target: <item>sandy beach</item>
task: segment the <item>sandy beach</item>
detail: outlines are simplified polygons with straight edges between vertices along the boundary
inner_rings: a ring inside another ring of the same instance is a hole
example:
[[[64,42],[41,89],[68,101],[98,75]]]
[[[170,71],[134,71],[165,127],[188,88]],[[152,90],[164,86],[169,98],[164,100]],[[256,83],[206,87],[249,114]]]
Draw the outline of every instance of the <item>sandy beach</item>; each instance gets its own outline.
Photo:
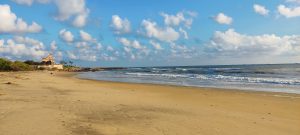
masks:
[[[143,84],[118,83],[88,80],[84,80],[73,77],[72,73],[53,72],[53,74],[42,72],[22,72],[0,73],[0,135],[300,135],[300,95],[295,94],[256,92],[202,88],[168,86]]]

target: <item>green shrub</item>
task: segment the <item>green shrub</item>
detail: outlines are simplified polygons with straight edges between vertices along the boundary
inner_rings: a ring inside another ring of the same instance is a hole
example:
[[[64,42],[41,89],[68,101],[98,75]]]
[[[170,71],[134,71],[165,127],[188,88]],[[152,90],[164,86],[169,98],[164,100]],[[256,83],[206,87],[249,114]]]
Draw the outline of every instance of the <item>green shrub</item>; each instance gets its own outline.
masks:
[[[25,63],[18,61],[16,61],[12,63],[11,63],[10,67],[11,65],[11,70],[16,71],[27,71],[32,70],[32,67],[29,65]]]
[[[12,62],[6,59],[0,58],[0,71],[8,71],[12,70],[10,65],[11,65]]]
[[[0,58],[0,71],[26,71],[33,70],[33,67],[23,62],[19,61],[12,62],[6,59]]]

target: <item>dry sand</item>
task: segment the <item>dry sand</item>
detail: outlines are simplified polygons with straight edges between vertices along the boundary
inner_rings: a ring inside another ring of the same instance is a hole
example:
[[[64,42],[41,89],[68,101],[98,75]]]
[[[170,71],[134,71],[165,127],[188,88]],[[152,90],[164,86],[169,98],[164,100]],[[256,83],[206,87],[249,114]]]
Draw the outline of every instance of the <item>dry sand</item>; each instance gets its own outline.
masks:
[[[21,72],[19,73],[0,73],[0,135],[115,135],[300,135],[300,95],[292,94],[241,91],[216,89],[167,86],[139,84],[118,83],[83,80],[75,78],[69,73],[60,73],[54,72],[53,76],[48,72]],[[11,81],[11,85],[6,83]]]

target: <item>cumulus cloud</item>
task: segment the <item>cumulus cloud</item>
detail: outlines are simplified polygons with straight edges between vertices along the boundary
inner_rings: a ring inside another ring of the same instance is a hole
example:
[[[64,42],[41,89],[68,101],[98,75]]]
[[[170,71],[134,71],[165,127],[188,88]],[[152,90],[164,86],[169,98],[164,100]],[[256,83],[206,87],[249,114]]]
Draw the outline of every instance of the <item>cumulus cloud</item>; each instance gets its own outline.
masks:
[[[2,39],[0,39],[0,46],[1,48],[4,44],[4,40]]]
[[[88,16],[89,14],[89,10],[90,9],[86,8],[85,0],[11,0],[18,4],[21,4],[30,6],[35,2],[44,4],[49,3],[53,3],[55,4],[57,8],[57,12],[55,17],[53,17],[57,20],[62,21],[67,21],[71,20],[72,21],[72,25],[76,27],[82,27],[86,25]]]
[[[22,60],[29,59],[33,59],[37,60],[42,58],[43,57],[48,54],[48,51],[45,50],[44,47],[43,43],[37,40],[26,37],[15,37],[15,39],[9,39],[5,42],[4,40],[0,40],[0,56],[3,57],[9,57],[13,59],[24,59]]]
[[[178,26],[181,22],[185,21],[185,18],[182,12],[180,12],[175,15],[170,15],[165,13],[161,13],[161,16],[165,17],[164,18],[164,23],[167,25],[174,26]]]
[[[300,36],[298,35],[284,36],[280,37],[273,34],[267,34],[255,36],[244,35],[236,32],[232,29],[230,29],[224,32],[217,31],[212,38],[207,47],[208,47],[210,51],[215,52],[216,52],[223,55],[240,56],[249,56],[249,55],[253,56],[266,55],[270,56],[275,55],[299,55],[300,51]]]
[[[99,60],[108,61],[113,61],[118,59],[113,55],[114,49],[111,47],[106,47],[112,50],[106,51],[109,50],[102,49],[103,47],[101,43],[94,41],[96,42],[82,41],[77,41],[79,42],[74,42],[73,45],[75,48],[76,49],[66,51],[66,56],[70,59],[75,60],[86,61],[95,62]]]
[[[138,42],[140,41],[135,40],[131,41],[126,38],[119,38],[116,40],[126,47],[138,49],[143,49],[144,47]]]
[[[62,29],[61,31],[60,29],[59,35],[62,40],[66,42],[70,42],[69,43],[74,41],[74,37],[72,33],[71,32],[66,30],[67,29]]]
[[[114,48],[111,46],[107,46],[106,50],[108,51],[112,51],[110,52],[114,51]]]
[[[163,50],[163,49],[160,44],[152,40],[149,41],[152,46],[157,50]]]
[[[78,59],[76,55],[75,56],[74,52],[70,51],[65,52],[67,53],[68,58],[75,60]]]
[[[32,22],[32,24],[27,24],[22,18],[18,18],[11,10],[10,6],[8,5],[0,5],[0,33],[37,33],[41,31],[42,29],[42,27],[38,24],[36,22]]]
[[[286,0],[286,2],[292,3],[296,3],[300,4],[300,0]]]
[[[183,58],[188,59],[193,57],[197,55],[196,51],[200,51],[194,48],[188,47],[186,45],[182,45],[174,43],[170,43],[171,50],[170,51],[171,55],[170,53],[171,58],[170,56],[171,60],[173,58]]]
[[[13,40],[15,40],[13,41],[19,44],[22,44],[34,46],[36,49],[44,49],[44,45],[43,42],[40,41],[32,38],[19,36],[15,36]]]
[[[63,60],[63,55],[64,57],[63,52],[59,51],[56,51],[54,54],[54,58],[56,61],[60,61]]]
[[[135,40],[131,41],[126,38],[118,38],[117,41],[120,42],[123,46],[124,51],[128,54],[131,59],[135,59],[139,58],[140,59],[144,57],[145,56],[147,56],[150,52],[147,48],[146,46],[142,45],[141,44],[139,41]]]
[[[121,34],[130,33],[131,29],[131,26],[129,20],[126,18],[123,19],[121,18],[117,15],[113,15],[112,18],[111,26],[113,29],[115,34]]]
[[[67,54],[70,59],[78,60],[89,61],[97,61],[98,59],[97,54],[97,50],[94,48],[98,46],[91,46],[88,42],[84,42],[84,41],[82,42],[78,42],[75,44],[76,48],[75,50],[71,51],[67,51]]]
[[[87,19],[89,12],[88,10],[87,12],[77,15],[74,20],[72,24],[73,24],[73,26],[77,27],[81,27],[85,26],[87,22]]]
[[[269,10],[267,9],[263,6],[258,4],[254,4],[253,7],[254,11],[259,14],[265,16],[267,16],[269,14]]]
[[[14,2],[18,4],[23,4],[24,5],[31,6],[34,2],[43,3],[44,4],[50,2],[50,0],[11,0]]]
[[[188,39],[189,37],[188,38],[188,33],[182,28],[180,26],[179,31],[182,35],[183,33],[184,39]]]
[[[82,30],[80,30],[80,36],[83,41],[90,41],[94,40],[90,34]]]
[[[230,25],[233,21],[233,19],[232,18],[228,16],[223,13],[219,13],[218,15],[214,17],[214,19],[217,23],[222,24]]]
[[[50,44],[51,51],[56,51],[58,47],[57,46],[56,41],[52,41]]]
[[[284,5],[279,5],[277,8],[277,9],[279,13],[280,14],[286,17],[286,18],[299,17],[300,15],[300,6],[292,8],[293,7],[287,7]]]
[[[144,29],[145,33],[146,36],[150,38],[155,38],[161,41],[168,42],[172,42],[178,40],[180,36],[180,34],[175,30],[171,27],[167,26],[168,27],[162,28],[158,27],[156,22],[154,22],[147,20],[143,20],[142,25]]]
[[[73,17],[75,18],[73,21],[73,25],[77,27],[81,27],[85,26],[87,17],[88,17],[89,11],[89,10],[85,5],[85,0],[54,0],[55,3],[57,7],[58,11],[56,17],[55,17],[57,20],[64,21],[68,20]]]
[[[179,26],[180,24],[184,24],[184,26],[188,27],[186,28],[190,28],[193,22],[193,18],[197,16],[195,12],[187,11],[186,12],[182,11],[183,12],[179,12],[175,15],[173,15],[167,14],[163,12],[160,14],[163,18],[164,16],[164,23],[168,26]],[[186,15],[189,15],[189,17],[188,19]]]

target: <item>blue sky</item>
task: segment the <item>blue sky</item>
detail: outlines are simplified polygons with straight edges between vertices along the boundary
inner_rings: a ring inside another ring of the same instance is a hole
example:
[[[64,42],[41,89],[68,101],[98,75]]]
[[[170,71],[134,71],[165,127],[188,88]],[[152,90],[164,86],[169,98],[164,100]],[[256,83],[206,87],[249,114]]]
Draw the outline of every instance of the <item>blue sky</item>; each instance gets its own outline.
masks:
[[[39,59],[51,53],[55,55],[56,61],[65,60],[71,60],[81,66],[157,66],[180,65],[239,64],[264,63],[295,63],[300,61],[300,0],[247,0],[243,1],[229,0],[225,1],[215,0],[163,0],[90,0],[0,0],[0,57],[5,57],[14,60]]]

